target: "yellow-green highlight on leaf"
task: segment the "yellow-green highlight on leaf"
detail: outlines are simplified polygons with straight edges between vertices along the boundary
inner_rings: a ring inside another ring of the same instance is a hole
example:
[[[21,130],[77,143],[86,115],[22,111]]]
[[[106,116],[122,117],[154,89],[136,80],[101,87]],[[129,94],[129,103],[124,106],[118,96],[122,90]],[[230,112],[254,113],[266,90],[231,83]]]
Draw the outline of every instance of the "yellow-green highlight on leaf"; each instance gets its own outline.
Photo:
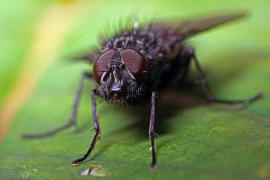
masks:
[[[268,177],[270,173],[270,162],[268,162],[264,164],[256,170],[256,173],[259,177],[264,178]]]
[[[35,89],[39,80],[43,75],[51,64],[57,59],[57,57],[61,51],[61,47],[66,37],[70,32],[74,25],[76,25],[82,16],[84,15],[85,11],[91,9],[85,7],[85,4],[78,1],[78,2],[71,4],[66,5],[59,3],[53,4],[50,6],[48,8],[40,19],[35,28],[35,33],[32,46],[29,51],[23,64],[16,80],[12,88],[6,97],[3,103],[3,106],[0,110],[0,145],[3,138],[8,130],[10,122],[14,117],[17,112],[21,107],[27,100],[31,96]]]

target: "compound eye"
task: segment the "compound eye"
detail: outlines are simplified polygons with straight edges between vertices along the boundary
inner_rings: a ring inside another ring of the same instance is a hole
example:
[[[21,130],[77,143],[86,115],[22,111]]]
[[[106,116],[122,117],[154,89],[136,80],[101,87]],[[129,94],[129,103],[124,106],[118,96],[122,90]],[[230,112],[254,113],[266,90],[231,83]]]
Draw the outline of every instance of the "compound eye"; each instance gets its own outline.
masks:
[[[110,50],[109,50],[101,54],[97,59],[94,64],[93,71],[94,77],[97,83],[101,83],[100,82],[102,75],[106,69],[111,60],[112,56],[116,53],[116,51],[112,49]]]
[[[139,80],[143,78],[144,72],[147,68],[147,62],[143,54],[142,54],[137,50],[132,48],[128,48],[120,51],[120,55],[127,68],[137,80]]]

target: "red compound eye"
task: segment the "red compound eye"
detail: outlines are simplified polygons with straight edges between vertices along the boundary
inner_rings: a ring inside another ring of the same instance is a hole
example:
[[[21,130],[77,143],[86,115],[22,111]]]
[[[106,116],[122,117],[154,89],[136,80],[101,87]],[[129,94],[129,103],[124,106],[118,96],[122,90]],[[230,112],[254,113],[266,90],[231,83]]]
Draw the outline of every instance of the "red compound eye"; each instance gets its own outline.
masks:
[[[101,54],[95,62],[94,64],[93,71],[94,77],[97,83],[100,83],[101,78],[104,71],[106,70],[107,66],[111,60],[112,56],[116,53],[116,50],[112,49],[110,50],[109,50]]]
[[[125,65],[127,68],[137,80],[139,80],[144,77],[143,76],[144,73],[143,73],[147,68],[147,62],[143,54],[141,54],[138,50],[130,48],[128,48],[120,51],[120,55],[125,64]]]

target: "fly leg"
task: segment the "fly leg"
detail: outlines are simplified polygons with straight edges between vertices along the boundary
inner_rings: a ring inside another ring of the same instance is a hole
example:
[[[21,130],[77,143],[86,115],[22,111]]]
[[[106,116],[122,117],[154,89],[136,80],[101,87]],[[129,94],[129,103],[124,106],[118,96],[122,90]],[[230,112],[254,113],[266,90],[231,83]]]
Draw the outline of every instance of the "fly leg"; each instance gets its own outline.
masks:
[[[95,98],[96,94],[96,90],[93,90],[91,94],[92,104],[92,115],[94,123],[94,128],[96,132],[95,136],[94,136],[89,148],[85,155],[82,157],[73,161],[72,164],[73,165],[77,165],[81,162],[85,160],[90,154],[94,148],[97,140],[98,140],[99,137],[101,132],[99,121],[96,105],[96,100]]]
[[[83,85],[83,81],[85,78],[92,79],[92,75],[86,72],[83,72],[81,76],[79,85],[77,90],[74,104],[73,109],[69,122],[59,127],[58,127],[46,132],[38,134],[21,134],[22,138],[40,138],[53,135],[57,133],[62,130],[66,129],[74,125],[75,125],[77,114],[78,106],[81,95],[81,93]]]
[[[151,113],[150,117],[149,132],[149,136],[151,143],[151,149],[150,149],[152,153],[152,159],[151,168],[156,168],[156,153],[154,141],[155,135],[154,125],[155,119],[155,115],[156,101],[156,97],[155,92],[152,92],[151,103]]]
[[[227,104],[235,104],[248,103],[253,102],[263,97],[263,95],[264,94],[260,93],[254,96],[249,97],[249,98],[237,100],[226,100],[218,99],[212,96],[212,95],[209,88],[206,80],[205,77],[204,73],[200,66],[198,61],[195,55],[194,50],[193,48],[190,48],[186,51],[195,62],[196,69],[199,76],[202,87],[205,93],[208,100],[212,102],[222,103]]]

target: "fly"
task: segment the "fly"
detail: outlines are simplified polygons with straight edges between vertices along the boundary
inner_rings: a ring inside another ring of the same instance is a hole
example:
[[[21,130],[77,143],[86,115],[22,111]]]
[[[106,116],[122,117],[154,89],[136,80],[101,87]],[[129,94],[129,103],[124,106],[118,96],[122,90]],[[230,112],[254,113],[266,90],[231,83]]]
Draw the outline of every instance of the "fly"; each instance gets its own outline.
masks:
[[[96,104],[96,96],[109,102],[119,104],[136,105],[151,102],[149,129],[149,135],[151,147],[152,157],[151,167],[156,167],[155,131],[155,124],[156,104],[157,96],[168,84],[172,80],[180,76],[180,81],[185,79],[187,75],[191,61],[195,61],[195,67],[200,79],[200,82],[207,99],[211,102],[230,104],[250,103],[262,97],[261,93],[246,99],[238,100],[224,100],[213,97],[209,89],[202,69],[196,57],[194,49],[186,43],[186,39],[196,34],[210,29],[217,26],[246,16],[246,13],[233,13],[231,14],[192,19],[176,23],[176,22],[161,21],[139,26],[138,22],[135,22],[133,28],[129,29],[125,29],[117,33],[112,37],[102,42],[98,51],[93,52],[88,56],[83,59],[93,64],[93,73],[86,72],[82,73],[76,96],[74,105],[70,120],[68,123],[62,126],[41,134],[24,134],[23,138],[35,138],[49,136],[74,125],[76,120],[78,105],[84,78],[96,80],[97,88],[91,91],[92,111],[92,115],[94,124],[95,134],[88,150],[84,156],[73,161],[72,164],[76,165],[85,160],[92,152],[99,137],[101,132],[98,114]]]

